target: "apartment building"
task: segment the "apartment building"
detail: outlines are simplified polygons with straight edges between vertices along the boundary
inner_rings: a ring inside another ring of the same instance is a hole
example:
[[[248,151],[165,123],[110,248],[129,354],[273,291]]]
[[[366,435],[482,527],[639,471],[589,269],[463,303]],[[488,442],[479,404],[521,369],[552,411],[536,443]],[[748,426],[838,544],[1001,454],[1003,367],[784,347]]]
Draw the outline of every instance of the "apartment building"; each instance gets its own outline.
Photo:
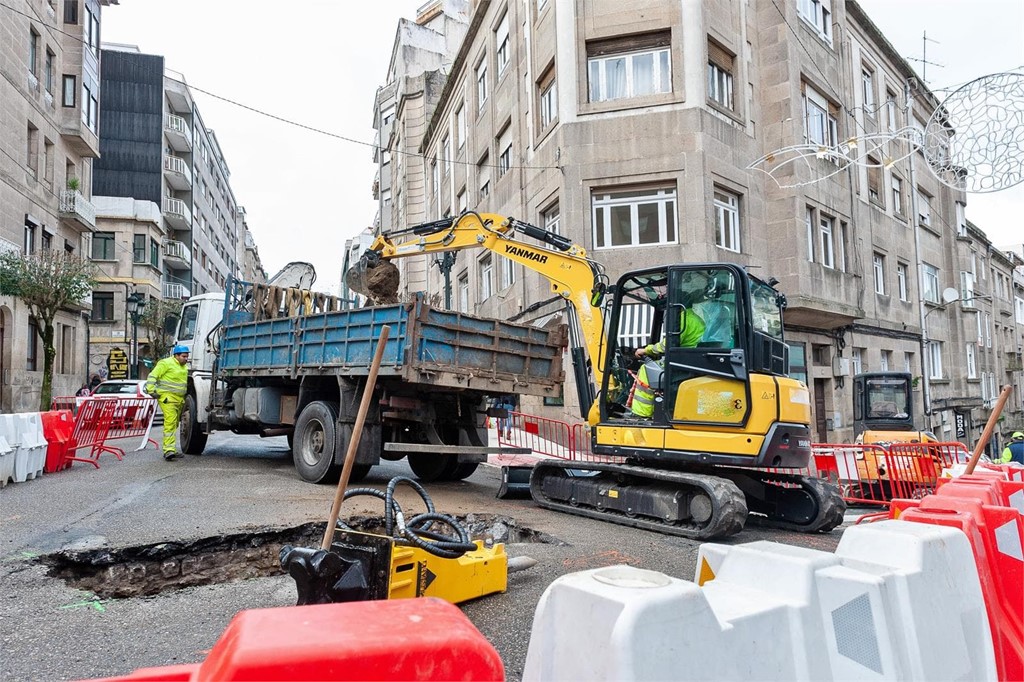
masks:
[[[11,0],[0,7],[0,102],[4,111],[0,122],[0,247],[29,254],[45,249],[60,249],[80,255],[86,252],[96,221],[91,189],[94,159],[99,156],[100,44],[101,13],[104,7],[119,4],[114,0]],[[0,412],[37,410],[43,365],[42,342],[25,305],[16,298],[0,296]],[[82,305],[59,313],[55,319],[54,394],[73,394],[86,379],[87,320],[90,303],[87,299]]]
[[[167,70],[162,56],[143,54],[136,46],[104,44],[102,82],[107,89],[100,111],[104,124],[99,143],[102,154],[95,167],[92,189],[102,207],[90,252],[101,274],[93,296],[104,303],[92,311],[90,371],[103,374],[108,351],[129,342],[129,326],[126,301],[132,294],[164,300],[183,300],[195,294],[223,290],[227,277],[240,274],[241,259],[246,252],[243,229],[244,215],[237,205],[229,183],[230,172],[214,132],[206,127],[183,75]],[[143,350],[149,340],[144,336],[137,341]],[[254,273],[259,260],[251,258]]]
[[[420,137],[422,112],[409,112],[399,91],[389,138],[391,166],[391,225],[408,225],[471,209],[516,217],[565,234],[605,265],[613,282],[623,271],[672,262],[734,262],[777,281],[790,302],[785,316],[793,373],[811,388],[814,440],[840,442],[852,438],[852,374],[879,369],[907,371],[919,378],[918,407],[923,427],[951,436],[950,413],[974,387],[949,379],[966,375],[960,317],[943,304],[942,290],[958,286],[957,229],[966,219],[967,195],[938,181],[906,133],[877,149],[867,165],[846,166],[829,153],[778,169],[773,177],[747,167],[768,152],[797,145],[834,146],[852,137],[924,127],[938,102],[853,0],[707,0],[697,3],[535,0],[524,3],[482,0],[473,4],[469,28]],[[455,266],[453,308],[509,319],[550,297],[542,278],[490,253],[463,252]],[[440,292],[444,285],[441,270],[423,262],[406,268],[426,279],[405,276],[405,287]],[[523,317],[540,325],[561,314],[556,308],[544,307]],[[565,415],[578,414],[573,386],[566,386]],[[619,333],[634,336],[650,322],[637,318]],[[934,404],[923,410],[925,385]]]
[[[243,281],[257,283],[265,283],[267,279],[266,272],[262,264],[255,238],[248,226],[246,219],[246,212],[244,207],[238,206],[242,238],[239,243],[239,251],[238,260],[240,268],[239,276]]]

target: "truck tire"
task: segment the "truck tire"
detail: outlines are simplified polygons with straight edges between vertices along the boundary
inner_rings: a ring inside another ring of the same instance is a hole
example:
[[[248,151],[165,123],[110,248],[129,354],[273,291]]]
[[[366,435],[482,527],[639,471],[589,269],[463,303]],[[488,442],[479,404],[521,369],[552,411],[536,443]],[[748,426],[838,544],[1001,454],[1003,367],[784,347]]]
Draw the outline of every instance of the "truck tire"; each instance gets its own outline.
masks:
[[[409,453],[408,458],[409,466],[418,479],[425,482],[432,482],[451,479],[458,466],[458,462],[456,456],[428,453]]]
[[[349,483],[357,483],[363,480],[369,473],[372,468],[372,465],[355,463],[350,473]]]
[[[478,462],[459,463],[450,477],[450,480],[463,480],[475,473],[480,463]]]
[[[313,483],[329,483],[338,481],[342,466],[334,464],[336,440],[336,423],[338,416],[338,409],[336,405],[323,401],[315,401],[308,404],[301,412],[295,426],[292,451],[295,468],[303,480]]]
[[[196,397],[188,393],[179,420],[179,440],[183,452],[192,455],[202,455],[207,442],[208,434],[204,433],[196,418],[197,408]]]

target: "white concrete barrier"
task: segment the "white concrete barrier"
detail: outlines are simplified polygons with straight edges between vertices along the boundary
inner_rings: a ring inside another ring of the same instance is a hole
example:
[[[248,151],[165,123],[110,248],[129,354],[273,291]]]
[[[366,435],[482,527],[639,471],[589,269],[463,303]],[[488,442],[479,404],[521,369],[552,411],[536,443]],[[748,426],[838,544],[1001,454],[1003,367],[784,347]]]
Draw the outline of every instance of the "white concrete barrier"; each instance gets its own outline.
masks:
[[[965,536],[956,529],[894,521],[847,528],[836,554],[766,542],[734,546],[703,545],[696,574],[703,587],[661,574],[625,566],[605,568],[563,576],[550,586],[538,604],[523,677],[525,681],[561,679],[598,680],[775,680],[996,679],[994,654],[972,552]]]
[[[9,445],[5,435],[0,435],[0,488],[5,487],[14,474],[15,458],[14,448]],[[0,422],[0,433],[2,433],[2,422]]]
[[[8,440],[15,450],[15,465],[13,477],[16,483],[24,482],[33,479],[42,474],[45,462],[46,442],[42,432],[41,419],[38,413],[18,413],[11,415],[7,415],[10,419],[9,432],[13,430],[13,441]]]

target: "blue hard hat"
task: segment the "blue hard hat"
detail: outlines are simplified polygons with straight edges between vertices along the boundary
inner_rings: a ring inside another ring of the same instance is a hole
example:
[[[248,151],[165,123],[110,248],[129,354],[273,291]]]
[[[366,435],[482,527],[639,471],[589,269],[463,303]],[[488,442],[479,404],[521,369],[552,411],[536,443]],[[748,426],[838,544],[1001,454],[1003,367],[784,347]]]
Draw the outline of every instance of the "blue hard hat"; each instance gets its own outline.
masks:
[[[190,354],[190,348],[186,345],[182,344],[178,344],[173,347],[172,354],[175,355],[184,353],[185,354]]]

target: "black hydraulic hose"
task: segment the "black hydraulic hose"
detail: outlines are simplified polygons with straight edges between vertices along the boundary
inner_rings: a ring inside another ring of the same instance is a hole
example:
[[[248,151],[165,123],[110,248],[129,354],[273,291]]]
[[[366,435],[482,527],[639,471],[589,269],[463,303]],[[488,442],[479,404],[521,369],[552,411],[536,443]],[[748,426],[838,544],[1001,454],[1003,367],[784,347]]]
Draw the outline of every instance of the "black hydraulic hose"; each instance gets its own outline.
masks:
[[[457,520],[450,516],[436,512],[431,498],[424,488],[417,482],[407,477],[399,476],[390,480],[385,491],[366,487],[352,488],[346,491],[344,499],[363,495],[375,497],[384,501],[385,511],[385,533],[400,544],[412,545],[436,556],[444,558],[458,558],[466,552],[476,549],[476,545],[470,539],[467,531]],[[394,491],[402,483],[414,489],[425,504],[428,511],[411,517],[407,522],[400,505],[394,497]],[[452,536],[430,530],[434,523],[447,527],[453,531]],[[345,530],[354,530],[339,519],[337,526]]]

